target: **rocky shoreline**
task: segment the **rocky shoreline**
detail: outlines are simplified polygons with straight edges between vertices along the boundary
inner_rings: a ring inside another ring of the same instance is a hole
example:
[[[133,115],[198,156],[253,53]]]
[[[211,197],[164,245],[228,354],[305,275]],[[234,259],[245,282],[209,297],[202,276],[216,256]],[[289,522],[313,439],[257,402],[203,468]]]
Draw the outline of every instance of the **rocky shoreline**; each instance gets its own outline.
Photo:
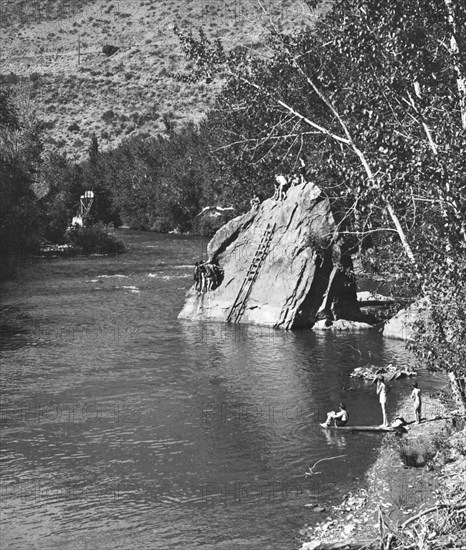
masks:
[[[333,507],[316,526],[305,526],[300,532],[301,550],[320,550],[366,548],[403,548],[409,534],[400,535],[403,525],[405,530],[417,521],[421,523],[426,540],[439,543],[415,548],[437,548],[441,547],[466,548],[466,489],[465,485],[466,461],[466,431],[465,420],[452,414],[451,407],[437,398],[426,396],[423,403],[423,423],[409,425],[407,434],[402,436],[391,434],[386,436],[377,460],[368,473],[360,488],[354,493],[347,495],[341,504]],[[411,419],[411,403],[403,401],[396,414]],[[448,514],[458,515],[456,527],[448,533]],[[444,532],[436,525],[429,526],[429,522],[434,523],[444,523]],[[419,519],[411,521],[419,513]]]

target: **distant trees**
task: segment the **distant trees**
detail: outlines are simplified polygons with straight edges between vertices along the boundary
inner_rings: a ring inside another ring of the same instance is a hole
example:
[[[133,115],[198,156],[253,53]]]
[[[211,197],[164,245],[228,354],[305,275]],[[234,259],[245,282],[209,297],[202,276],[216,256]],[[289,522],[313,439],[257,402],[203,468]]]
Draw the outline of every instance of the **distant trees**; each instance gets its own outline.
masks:
[[[93,161],[82,165],[84,180],[88,188],[107,198],[107,213],[111,210],[123,223],[135,228],[145,229],[191,231],[201,204],[210,199],[210,180],[214,170],[205,133],[193,125],[188,125],[179,134],[172,131],[168,137],[136,137],[124,142],[114,150],[100,153]]]
[[[65,239],[65,232],[79,208],[79,196],[85,192],[82,172],[81,168],[73,164],[64,154],[52,152],[45,157],[41,171],[41,179],[43,183],[44,194],[38,198],[38,204],[42,212],[43,230],[43,238],[55,243],[63,243]]]
[[[41,143],[40,139],[41,129],[37,121],[33,121],[28,125],[24,124],[21,115],[16,108],[8,91],[4,89],[0,91],[0,238],[2,249],[2,276],[8,275],[12,267],[21,256],[36,245],[39,223],[39,218],[35,201],[35,195],[32,188],[34,183],[40,161]]]

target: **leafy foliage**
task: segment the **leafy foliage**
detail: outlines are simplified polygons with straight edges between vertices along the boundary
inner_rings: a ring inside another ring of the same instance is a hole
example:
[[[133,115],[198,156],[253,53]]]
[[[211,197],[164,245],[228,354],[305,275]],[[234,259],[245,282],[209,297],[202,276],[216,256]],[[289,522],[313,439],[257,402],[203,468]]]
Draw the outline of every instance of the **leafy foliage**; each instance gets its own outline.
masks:
[[[34,193],[32,189],[35,167],[40,163],[40,126],[36,124],[24,128],[19,114],[8,91],[0,89],[0,240],[2,244],[2,258],[3,264],[2,277],[9,275],[20,258],[37,245],[37,230],[39,226],[39,222]]]
[[[194,220],[211,188],[209,182],[213,169],[205,139],[201,131],[190,125],[179,134],[173,132],[167,137],[149,138],[137,137],[126,141],[115,150],[98,154],[93,161],[82,166],[85,185],[100,196],[100,203],[105,203],[105,211],[99,212],[97,217],[101,220],[110,215],[113,221],[119,220],[133,228],[167,231],[176,229],[183,232],[192,230]]]
[[[114,236],[104,224],[100,223],[84,227],[75,227],[68,230],[66,235],[68,243],[72,245],[74,250],[81,254],[119,254],[125,252],[125,247],[123,243]]]
[[[197,65],[187,79],[222,79],[227,83],[209,120],[214,130],[212,143],[231,181],[230,194],[238,206],[249,192],[266,189],[275,170],[291,171],[299,158],[305,156],[309,167],[307,176],[320,185],[332,201],[343,233],[359,236],[361,247],[388,252],[380,266],[395,276],[396,285],[407,295],[425,294],[432,302],[431,320],[420,328],[415,350],[433,367],[453,370],[465,363],[461,343],[465,331],[464,300],[464,258],[466,251],[466,201],[465,46],[466,5],[456,0],[419,0],[382,3],[375,0],[339,0],[313,30],[287,35],[272,26],[269,43],[271,58],[264,60],[242,50],[227,52],[204,35],[177,31],[185,52]]]
[[[416,322],[416,337],[411,347],[422,363],[432,370],[441,370],[455,373],[461,377],[466,377],[466,261],[463,257],[451,262],[449,271],[445,273],[440,273],[441,264],[431,265],[434,271],[430,280],[429,291],[429,308],[426,316]]]

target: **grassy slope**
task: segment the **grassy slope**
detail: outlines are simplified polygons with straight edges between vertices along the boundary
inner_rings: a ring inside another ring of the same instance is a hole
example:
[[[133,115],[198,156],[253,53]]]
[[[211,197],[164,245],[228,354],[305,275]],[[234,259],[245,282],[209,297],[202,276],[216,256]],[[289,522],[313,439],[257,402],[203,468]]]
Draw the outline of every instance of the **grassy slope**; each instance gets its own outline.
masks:
[[[316,19],[301,0],[267,0],[267,15],[254,0],[35,0],[28,4],[20,0],[4,0],[0,25],[0,71],[3,81],[17,80],[11,74],[19,76],[18,84],[25,102],[47,123],[47,147],[65,151],[78,159],[85,154],[92,133],[96,134],[103,149],[116,146],[124,138],[140,132],[159,133],[165,129],[164,117],[171,117],[178,126],[189,120],[198,121],[212,104],[218,85],[182,84],[173,77],[173,72],[188,67],[173,33],[173,24],[197,28],[202,26],[210,38],[219,38],[228,49],[240,45],[264,51],[265,23],[272,17],[274,22],[286,30],[310,24]],[[120,50],[110,57],[103,55],[101,47],[106,44],[118,46]]]

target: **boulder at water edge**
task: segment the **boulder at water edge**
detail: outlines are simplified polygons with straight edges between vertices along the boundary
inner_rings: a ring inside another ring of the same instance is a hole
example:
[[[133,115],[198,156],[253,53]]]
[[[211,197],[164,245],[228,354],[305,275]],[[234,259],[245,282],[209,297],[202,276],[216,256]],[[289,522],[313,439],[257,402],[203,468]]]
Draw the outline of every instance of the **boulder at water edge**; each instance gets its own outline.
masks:
[[[251,211],[228,222],[217,232],[208,245],[208,255],[224,270],[224,276],[219,288],[205,293],[199,293],[193,286],[187,293],[185,304],[178,317],[186,319],[227,321],[247,275],[260,244],[268,229],[272,231],[266,253],[260,261],[260,267],[249,292],[244,293],[243,285],[244,306],[235,317],[236,322],[264,325],[271,327],[289,329],[314,326],[320,309],[325,318],[344,318],[357,321],[363,320],[357,301],[355,281],[351,276],[352,260],[342,240],[338,238],[335,221],[328,200],[313,183],[307,182],[289,189],[286,200],[280,201],[268,199]]]
[[[414,336],[414,328],[416,321],[425,317],[428,311],[428,302],[425,298],[417,301],[406,308],[399,311],[396,315],[386,322],[383,330],[383,334],[385,337],[404,340],[412,340]]]

